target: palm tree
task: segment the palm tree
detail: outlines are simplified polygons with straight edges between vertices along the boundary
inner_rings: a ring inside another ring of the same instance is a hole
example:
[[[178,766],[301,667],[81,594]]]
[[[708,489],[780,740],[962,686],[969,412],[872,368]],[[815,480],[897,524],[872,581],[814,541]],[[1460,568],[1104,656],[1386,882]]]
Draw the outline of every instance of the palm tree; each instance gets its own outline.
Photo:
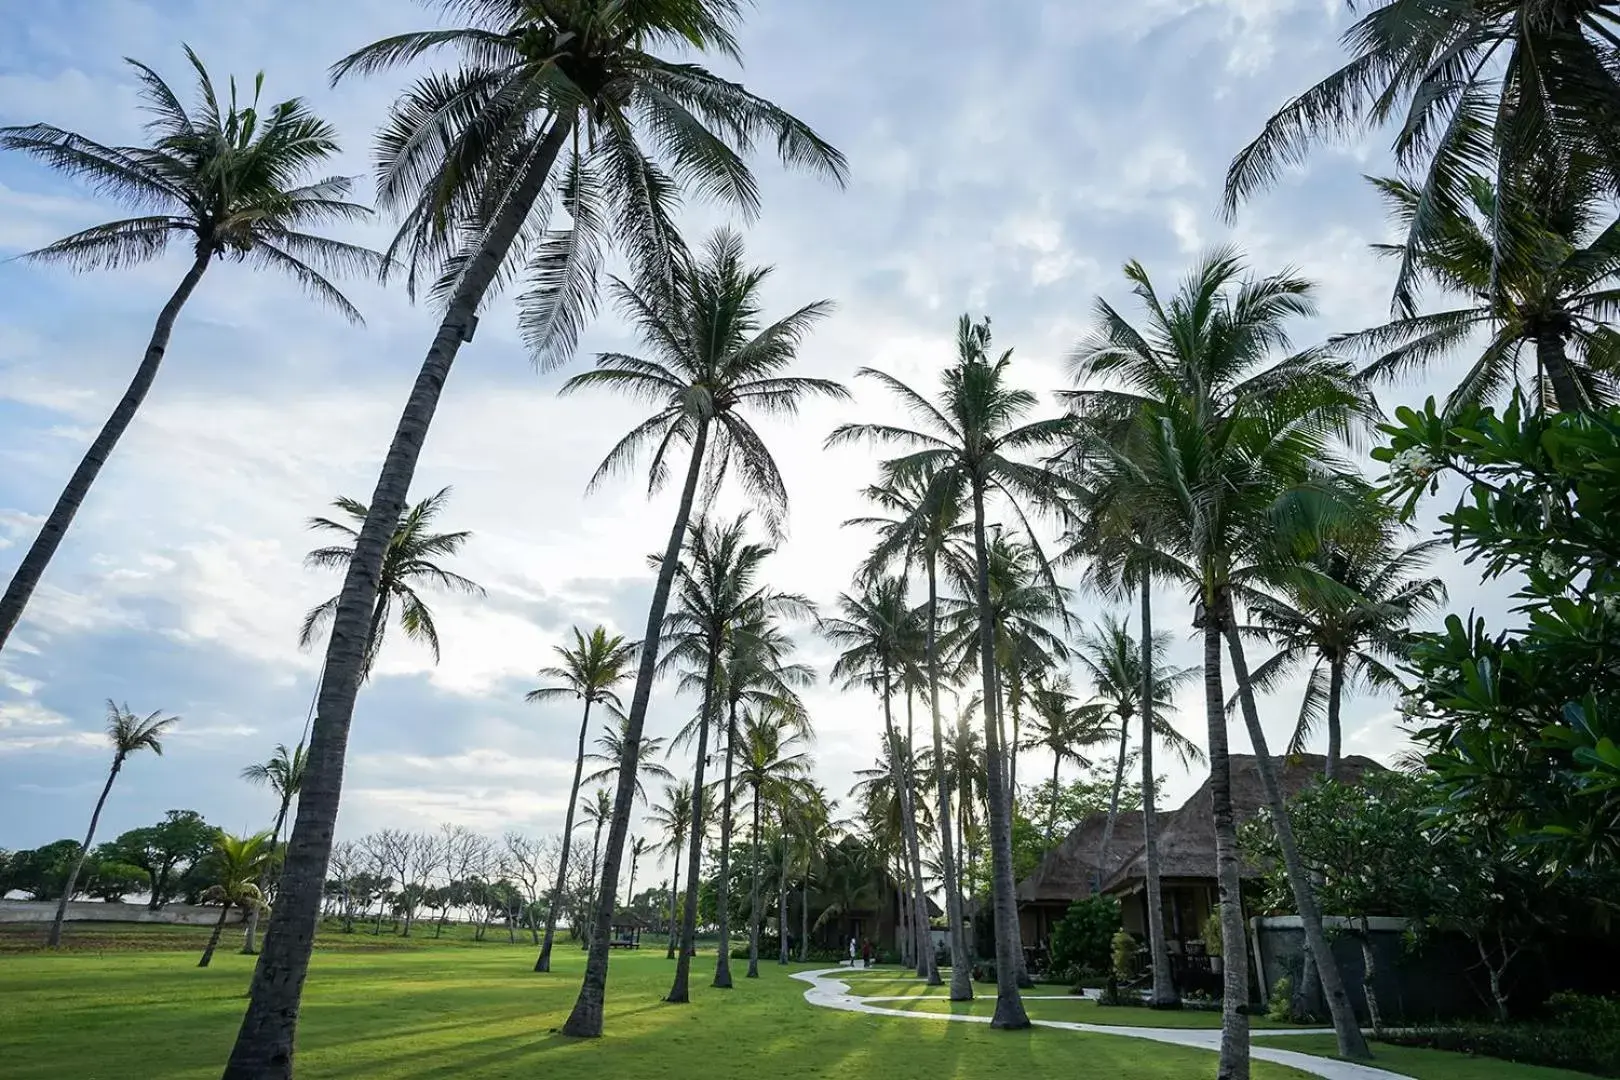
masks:
[[[651,841],[645,837],[638,837],[631,845],[631,856],[630,871],[626,891],[629,903],[633,905],[635,896],[633,888],[636,870],[640,859],[652,849]],[[664,770],[665,776],[669,775],[667,770]]]
[[[626,642],[621,635],[610,635],[604,626],[596,626],[587,637],[574,627],[574,647],[552,646],[560,664],[540,669],[539,676],[556,684],[530,691],[524,700],[533,702],[562,699],[571,699],[583,702],[573,777],[566,814],[556,881],[550,898],[543,942],[534,967],[535,972],[549,972],[556,922],[566,885],[575,815],[586,754],[585,747],[592,707],[599,704],[616,716],[623,709],[614,689],[629,677],[628,668],[637,655],[638,645]]]
[[[910,764],[911,746],[902,743],[893,716],[893,698],[897,683],[904,684],[926,628],[908,602],[906,583],[902,577],[888,576],[862,581],[855,596],[844,592],[837,599],[838,616],[821,619],[819,632],[842,651],[831,672],[845,687],[862,686],[877,693],[882,704],[887,767],[894,797],[899,836],[907,860],[916,848],[917,822]],[[919,885],[908,897],[913,928],[921,936],[927,920],[926,902]],[[918,975],[936,985],[939,980],[937,969],[928,962],[933,950],[923,948],[919,937],[916,952]]]
[[[220,913],[197,966],[203,968],[208,967],[218,944],[228,913],[233,905],[251,911],[265,906],[263,892],[259,883],[272,870],[277,852],[270,834],[262,831],[247,837],[236,837],[221,831],[216,838],[210,861],[214,882],[204,893],[204,901],[217,900],[221,905]]]
[[[1105,856],[1110,851],[1129,748],[1132,722],[1142,711],[1143,694],[1151,681],[1152,697],[1145,714],[1151,716],[1153,736],[1167,744],[1185,765],[1205,762],[1203,751],[1174,728],[1166,717],[1175,711],[1174,697],[1198,675],[1196,669],[1170,667],[1149,671],[1143,663],[1141,642],[1130,633],[1128,621],[1105,615],[1092,629],[1078,637],[1071,655],[1091,681],[1094,695],[1085,708],[1091,718],[1104,724],[1117,724],[1119,747],[1101,849]],[[1169,648],[1169,634],[1158,634],[1148,647],[1156,655]]]
[[[921,562],[928,591],[925,610],[924,662],[932,727],[932,761],[935,784],[941,872],[946,895],[946,911],[952,962],[950,1001],[972,1000],[971,959],[961,897],[961,880],[956,857],[961,847],[953,843],[950,787],[939,698],[942,675],[940,667],[938,577],[942,561],[949,567],[965,563],[965,532],[961,505],[932,502],[929,498],[933,477],[917,473],[898,483],[872,485],[865,490],[866,498],[895,516],[858,518],[844,523],[876,527],[880,541],[861,570],[866,577],[881,576],[897,558],[910,566]]]
[[[397,101],[378,139],[378,203],[405,216],[391,253],[409,269],[409,281],[430,277],[444,311],[390,444],[340,597],[311,744],[311,773],[299,810],[311,825],[294,829],[278,916],[291,928],[312,926],[317,917],[340,794],[346,739],[363,666],[365,636],[390,535],[403,511],[425,438],[459,348],[473,338],[481,305],[498,282],[526,268],[528,280],[521,319],[527,342],[543,363],[567,360],[594,298],[604,242],[628,251],[649,291],[679,277],[682,247],[670,217],[680,186],[750,213],[757,204],[756,184],[742,156],[767,139],[787,164],[844,181],[844,158],[801,121],[735,83],[717,77],[687,56],[673,63],[648,51],[665,48],[737,58],[738,0],[571,0],[567,4],[531,0],[439,1],[447,14],[472,17],[476,25],[400,35],[377,42],[340,62],[334,75],[363,74],[418,60],[443,46],[461,54],[457,70],[425,74]],[[310,935],[288,932],[256,970],[248,1009],[225,1080],[280,1080],[290,1074],[297,1007],[308,964]],[[591,999],[571,1034],[599,1034],[607,939],[586,969]],[[573,223],[566,231],[545,228],[552,201],[560,201]],[[638,131],[650,135],[670,169],[666,173],[636,140]],[[622,852],[624,828],[609,829],[608,849],[615,859]],[[657,633],[666,594],[655,594],[649,636]],[[645,706],[632,704],[632,731],[639,738]],[[640,679],[649,689],[653,668],[648,662]],[[628,792],[617,804],[629,814]]]
[[[0,650],[9,637],[89,491],[154,384],[177,319],[212,262],[224,257],[291,274],[314,298],[329,304],[355,323],[363,320],[325,274],[350,270],[372,271],[380,262],[375,252],[303,231],[326,223],[355,221],[369,216],[367,208],[344,201],[351,182],[342,176],[302,182],[339,152],[335,130],[295,98],[259,111],[260,75],[251,102],[238,104],[234,82],[223,112],[208,72],[189,46],[185,52],[198,78],[199,108],[189,112],[155,70],[130,59],[148,117],[148,146],[107,146],[45,123],[0,128],[0,149],[21,152],[141,212],[141,216],[96,225],[21,256],[31,261],[63,263],[76,270],[119,269],[155,260],[180,240],[189,248],[190,266],[160,312],[135,375],[68,482],[0,598]]]
[[[275,752],[268,761],[252,764],[241,771],[241,778],[257,786],[268,786],[278,798],[278,807],[270,837],[271,849],[279,849],[281,832],[291,803],[301,787],[307,759],[304,746],[301,741],[291,752],[284,744],[277,744]],[[247,905],[248,911],[242,953],[251,955],[257,952],[255,945],[257,927],[262,905]],[[267,888],[267,878],[258,882],[261,893]]]
[[[706,820],[704,776],[709,760],[708,741],[711,730],[720,730],[722,714],[728,743],[720,820],[720,945],[713,985],[723,988],[731,986],[728,950],[729,898],[725,890],[729,869],[730,816],[724,804],[731,796],[735,722],[722,710],[727,688],[720,683],[728,658],[759,650],[760,646],[732,648],[730,641],[740,635],[755,636],[764,633],[777,616],[806,614],[806,602],[800,597],[778,593],[757,584],[763,562],[775,549],[746,539],[749,514],[722,525],[700,520],[692,525],[690,550],[678,569],[680,592],[678,604],[665,620],[666,666],[685,666],[682,688],[699,690],[702,702],[697,718],[676,736],[676,744],[697,741],[687,891],[677,969],[667,1001],[689,1002],[690,957],[693,950],[703,831],[696,824]],[[737,687],[745,685],[740,666]]]
[[[860,373],[888,388],[921,426],[921,431],[888,424],[841,425],[827,440],[832,445],[855,441],[872,441],[904,447],[912,452],[885,464],[886,479],[896,483],[909,475],[929,477],[930,500],[972,506],[975,573],[973,585],[979,624],[979,660],[985,713],[986,749],[997,951],[997,1003],[991,1026],[1020,1029],[1029,1023],[1017,989],[1021,959],[1012,868],[1011,831],[1001,745],[995,734],[999,719],[999,696],[995,683],[997,650],[990,589],[986,511],[989,497],[1000,492],[1022,523],[1024,501],[1036,510],[1053,505],[1067,486],[1047,469],[1019,460],[1019,454],[1046,449],[1063,437],[1068,425],[1062,418],[1023,422],[1038,400],[1033,393],[1007,385],[1011,350],[991,362],[989,322],[974,323],[964,315],[958,326],[958,362],[946,370],[938,406],[894,377],[866,368]]]
[[[660,403],[661,408],[617,443],[597,471],[592,484],[631,465],[644,448],[654,446],[648,488],[655,491],[667,477],[667,455],[672,444],[685,443],[691,448],[687,473],[650,605],[647,636],[657,641],[703,468],[714,465],[716,482],[732,469],[740,474],[745,490],[764,507],[766,521],[774,528],[787,505],[787,494],[775,461],[744,413],[749,410],[792,416],[809,395],[846,399],[847,391],[835,382],[786,374],[807,331],[831,309],[825,301],[810,304],[768,326],[761,326],[759,292],[770,270],[745,266],[740,238],[722,230],[708,241],[700,260],[678,260],[670,288],[638,289],[614,278],[613,293],[657,359],[650,360],[614,353],[599,354],[596,369],[572,378],[563,389],[567,393],[602,386]],[[605,931],[612,912],[597,913],[604,932],[594,939],[579,999],[564,1028],[569,1035],[599,1036],[608,957]],[[632,753],[619,778],[618,815],[608,833],[606,873],[615,877],[628,826],[635,760]],[[643,651],[629,716],[628,743],[638,745],[657,664],[656,648]]]
[[[1109,737],[1098,711],[1081,705],[1076,699],[1067,675],[1037,683],[1031,690],[1030,701],[1033,716],[1029,733],[1022,743],[1026,749],[1041,750],[1052,756],[1051,803],[1045,834],[1047,847],[1052,843],[1059,800],[1061,768],[1068,760],[1083,766],[1089,765],[1089,759],[1080,751]],[[1116,777],[1115,802],[1117,807],[1118,781]],[[1102,851],[1107,851],[1107,830]]]
[[[1607,190],[1620,185],[1620,147],[1613,136],[1620,118],[1620,86],[1609,58],[1615,44],[1614,13],[1610,4],[1549,5],[1508,0],[1436,4],[1428,0],[1386,0],[1371,7],[1342,37],[1352,57],[1345,65],[1286,104],[1230,164],[1224,200],[1229,214],[1248,196],[1276,180],[1284,166],[1303,161],[1313,143],[1369,132],[1395,120],[1394,156],[1402,171],[1419,176],[1417,209],[1410,221],[1396,292],[1397,306],[1410,313],[1419,253],[1436,223],[1456,214],[1466,202],[1469,172],[1489,167],[1496,183],[1528,163],[1547,160],[1578,146],[1593,154]]]
[[[1220,1075],[1245,1075],[1248,1055],[1247,973],[1221,677],[1222,644],[1229,647],[1245,720],[1311,953],[1317,960],[1343,1057],[1367,1054],[1326,941],[1310,881],[1297,855],[1284,800],[1253,701],[1233,608],[1235,599],[1266,578],[1279,527],[1291,526],[1314,508],[1333,503],[1338,489],[1324,477],[1343,470],[1328,441],[1370,415],[1371,406],[1346,365],[1309,349],[1256,371],[1271,352],[1289,347],[1286,322],[1314,314],[1310,283],[1289,275],[1247,278],[1237,255],[1221,249],[1203,258],[1175,296],[1163,302],[1140,264],[1127,264],[1126,273],[1149,315],[1148,329],[1138,331],[1100,300],[1101,328],[1077,365],[1082,378],[1112,377],[1127,388],[1090,401],[1095,415],[1136,415],[1134,432],[1111,442],[1092,429],[1091,456],[1106,473],[1100,486],[1130,492],[1154,527],[1156,564],[1188,586],[1196,602],[1194,626],[1203,632],[1205,697],[1223,942],[1226,953]]]
[[[1442,578],[1417,575],[1444,541],[1442,537],[1401,546],[1401,525],[1370,496],[1369,515],[1372,524],[1320,542],[1305,559],[1306,574],[1288,576],[1271,593],[1250,593],[1245,599],[1254,623],[1252,632],[1278,649],[1250,675],[1255,691],[1269,691],[1308,663],[1309,675],[1288,753],[1302,754],[1321,723],[1325,724],[1327,739],[1325,778],[1335,779],[1342,753],[1341,706],[1346,693],[1360,687],[1374,691],[1400,691],[1404,684],[1393,668],[1406,654],[1406,638],[1412,624],[1439,609],[1448,595]]]
[[[1620,230],[1611,211],[1611,191],[1591,160],[1578,155],[1560,155],[1504,176],[1501,189],[1481,175],[1468,176],[1458,211],[1436,218],[1412,256],[1413,279],[1465,298],[1464,306],[1422,314],[1402,313],[1384,325],[1339,339],[1339,344],[1377,353],[1364,376],[1388,381],[1417,372],[1455,350],[1469,348],[1483,331],[1486,346],[1445,402],[1448,411],[1501,398],[1516,385],[1520,356],[1527,346],[1535,352],[1536,401],[1568,411],[1613,405],[1618,396],[1613,368],[1620,359],[1620,339],[1608,323],[1620,292]],[[1422,209],[1420,192],[1401,180],[1375,179],[1396,220],[1407,225]],[[1375,244],[1377,251],[1405,255],[1404,247]]]
[[[85,839],[78,852],[66,881],[47,939],[47,947],[59,947],[68,903],[75,892],[79,875],[90,849],[100,816],[114,782],[128,757],[143,750],[162,756],[162,735],[179,720],[177,716],[163,717],[159,711],[142,718],[130,712],[126,703],[121,707],[108,699],[106,732],[115,752],[109,774],[94,808]]]
[[[393,605],[400,605],[400,627],[409,639],[428,645],[436,664],[440,658],[440,641],[431,611],[416,589],[421,584],[482,597],[485,591],[473,581],[446,570],[434,560],[457,555],[472,534],[468,532],[436,533],[430,530],[452,490],[447,487],[411,507],[395,527],[384,558],[367,633],[365,653],[360,676],[363,681],[369,678],[382,646]],[[355,555],[368,508],[353,498],[339,497],[333,504],[356,522],[355,527],[322,516],[309,519],[310,529],[340,534],[349,543],[319,548],[306,555],[306,564],[316,568],[347,569]],[[309,610],[300,632],[299,647],[309,649],[338,610],[341,593]]]
[[[586,753],[585,760],[604,763],[585,778],[588,783],[601,783],[615,778],[626,756],[627,741],[625,736],[626,719],[621,713],[613,724],[605,726],[596,743],[601,752]],[[661,737],[644,737],[641,741],[637,764],[634,797],[638,803],[646,804],[647,798],[643,778],[648,777],[666,781],[675,779],[669,769],[652,758],[664,750],[665,739]]]
[[[664,801],[652,805],[647,814],[647,820],[659,829],[667,840],[656,850],[671,857],[672,871],[667,959],[674,960],[677,936],[675,927],[679,911],[676,900],[680,887],[680,855],[685,845],[688,830],[692,823],[693,791],[690,781],[682,780],[677,783],[664,785]]]
[[[792,809],[788,817],[795,834],[794,856],[799,872],[801,925],[799,947],[799,962],[807,962],[810,928],[809,914],[811,881],[817,872],[817,866],[825,866],[827,852],[836,838],[840,827],[834,818],[836,803],[828,797],[824,789],[811,783],[805,790],[803,797]],[[782,962],[786,961],[785,947]]]
[[[612,930],[601,931],[593,917],[599,896],[595,891],[598,887],[601,850],[601,839],[603,827],[612,820],[614,809],[612,798],[606,788],[598,788],[583,804],[580,811],[583,825],[594,825],[591,868],[589,876],[592,892],[586,906],[584,930],[588,947],[592,943],[594,934]],[[612,896],[601,895],[602,902],[611,904],[614,900]]]
[[[760,930],[763,916],[760,899],[760,835],[762,806],[781,807],[801,796],[811,771],[811,758],[800,747],[807,741],[797,707],[780,708],[767,706],[750,712],[744,723],[738,750],[740,784],[752,793],[751,843],[753,847],[751,887],[749,961],[746,977],[757,978]],[[785,939],[786,927],[779,925],[779,936]]]

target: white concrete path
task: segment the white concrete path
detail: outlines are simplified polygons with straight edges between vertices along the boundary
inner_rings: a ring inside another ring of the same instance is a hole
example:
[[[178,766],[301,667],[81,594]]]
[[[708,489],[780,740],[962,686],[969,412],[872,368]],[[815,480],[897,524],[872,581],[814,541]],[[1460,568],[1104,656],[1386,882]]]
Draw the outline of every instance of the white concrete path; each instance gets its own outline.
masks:
[[[989,1016],[931,1012],[886,1008],[873,1002],[920,1000],[916,995],[868,997],[851,993],[848,968],[831,968],[796,973],[792,976],[811,985],[804,995],[809,1004],[831,1009],[915,1020],[920,1019],[990,1023]],[[1402,1075],[1368,1066],[1251,1043],[1251,1057],[1288,1066],[1328,1080],[1410,1080]],[[1219,1051],[1220,1031],[1209,1029],[1162,1028],[1103,1025],[1047,1020],[1031,1020],[1037,1026],[1147,1040],[1214,1051]],[[1331,1033],[1331,1029],[1288,1029],[1252,1032],[1254,1038],[1300,1034]],[[1077,1000],[1080,995],[1051,995],[1045,1000]],[[1029,1000],[1042,999],[1034,995],[1026,995]]]

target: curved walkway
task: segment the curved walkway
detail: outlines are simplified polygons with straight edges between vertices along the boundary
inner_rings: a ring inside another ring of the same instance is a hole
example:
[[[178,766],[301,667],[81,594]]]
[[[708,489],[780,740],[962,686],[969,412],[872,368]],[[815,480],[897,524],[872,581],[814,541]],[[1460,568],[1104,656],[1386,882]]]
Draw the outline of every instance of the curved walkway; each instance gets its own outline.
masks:
[[[882,1007],[874,1002],[918,999],[914,997],[883,996],[873,997],[852,994],[845,978],[850,972],[848,968],[830,968],[794,973],[794,978],[811,984],[803,996],[812,1005],[844,1011],[903,1018],[990,1023],[990,1016],[925,1012]],[[1410,1080],[1403,1075],[1368,1066],[1251,1043],[1251,1057],[1287,1066],[1329,1080]],[[1048,1020],[1031,1020],[1037,1026],[1147,1040],[1214,1051],[1219,1051],[1220,1031],[1212,1029],[1159,1028],[1104,1025]],[[1288,1029],[1252,1033],[1259,1038],[1297,1034],[1331,1033],[1330,1029]],[[1074,1000],[1076,995],[1051,995],[1052,1000]],[[1035,995],[1027,995],[1030,1000],[1040,999]]]

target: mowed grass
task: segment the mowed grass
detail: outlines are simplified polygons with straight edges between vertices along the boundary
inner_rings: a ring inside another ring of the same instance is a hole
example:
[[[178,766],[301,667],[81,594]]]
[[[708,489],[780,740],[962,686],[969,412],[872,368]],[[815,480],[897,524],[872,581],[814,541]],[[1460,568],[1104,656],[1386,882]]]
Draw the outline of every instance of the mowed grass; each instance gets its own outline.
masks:
[[[921,1023],[814,1008],[802,999],[806,987],[773,962],[762,966],[762,979],[746,980],[739,962],[734,991],[710,989],[713,953],[696,958],[692,1005],[663,1004],[673,967],[661,950],[616,953],[610,971],[606,1038],[581,1042],[557,1035],[577,992],[584,959],[576,948],[562,948],[554,974],[535,975],[530,944],[422,942],[407,947],[360,933],[322,936],[306,987],[296,1063],[300,1080],[379,1078],[490,1080],[544,1076],[712,1080],[879,1077],[889,1080],[1021,1080],[1034,1076],[1087,1075],[1164,1080],[1205,1080],[1215,1064],[1208,1052],[1050,1029],[997,1033],[986,1025]],[[76,950],[54,954],[10,952],[0,960],[0,1075],[13,1080],[215,1080],[228,1053],[244,1004],[253,958],[222,950],[209,970],[195,968],[197,951],[135,951],[110,947],[122,939],[153,943],[145,930],[102,936],[89,927],[71,927]],[[1256,1063],[1255,1080],[1299,1080],[1300,1072]],[[166,941],[201,945],[197,935],[176,930]]]
[[[1194,1029],[1220,1029],[1220,1012],[1200,1010],[1157,1010],[1145,1008],[1104,1007],[1087,1000],[1041,1000],[1042,993],[1062,993],[1060,989],[1047,990],[1040,988],[1028,992],[1024,1000],[1026,1011],[1032,1019],[1082,1023],[1107,1026]],[[952,1002],[936,988],[862,988],[862,984],[852,984],[852,992],[864,996],[906,995],[906,1000],[877,1002],[873,1004],[910,1011],[990,1016],[995,1011],[994,987],[975,987],[980,995],[970,1002]],[[1263,1016],[1250,1016],[1251,1029],[1256,1031],[1286,1029],[1297,1026],[1270,1020]]]
[[[1431,1049],[1401,1046],[1375,1042],[1371,1044],[1377,1067],[1422,1080],[1594,1080],[1587,1074],[1561,1069],[1515,1063],[1502,1060]],[[1337,1048],[1332,1036],[1301,1035],[1277,1040],[1267,1045],[1323,1056],[1334,1056]]]

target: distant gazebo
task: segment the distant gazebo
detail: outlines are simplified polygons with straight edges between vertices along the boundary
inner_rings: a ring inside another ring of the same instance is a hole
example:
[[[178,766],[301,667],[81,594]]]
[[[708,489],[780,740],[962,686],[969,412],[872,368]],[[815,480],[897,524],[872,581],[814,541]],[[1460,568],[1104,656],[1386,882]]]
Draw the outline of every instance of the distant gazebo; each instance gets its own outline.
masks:
[[[646,926],[645,921],[632,912],[623,912],[616,915],[611,923],[609,944],[611,948],[630,948],[639,949],[641,932]]]

